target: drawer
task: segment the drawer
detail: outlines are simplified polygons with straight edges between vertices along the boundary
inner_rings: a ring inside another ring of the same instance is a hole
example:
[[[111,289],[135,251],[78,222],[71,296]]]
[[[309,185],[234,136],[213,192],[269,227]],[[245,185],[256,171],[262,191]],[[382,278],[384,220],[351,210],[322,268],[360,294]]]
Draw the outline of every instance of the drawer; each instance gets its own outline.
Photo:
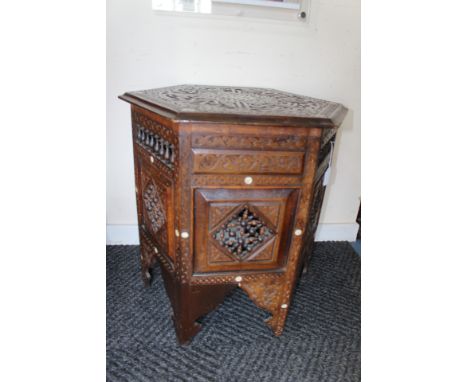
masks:
[[[285,265],[293,231],[294,216],[298,201],[299,189],[224,189],[196,189],[194,197],[195,206],[194,271],[200,273],[223,271],[249,271],[271,269],[280,269]]]
[[[304,152],[294,151],[263,151],[241,150],[222,150],[200,149],[192,149],[193,153],[193,174],[285,174],[298,175],[302,174],[304,165]]]

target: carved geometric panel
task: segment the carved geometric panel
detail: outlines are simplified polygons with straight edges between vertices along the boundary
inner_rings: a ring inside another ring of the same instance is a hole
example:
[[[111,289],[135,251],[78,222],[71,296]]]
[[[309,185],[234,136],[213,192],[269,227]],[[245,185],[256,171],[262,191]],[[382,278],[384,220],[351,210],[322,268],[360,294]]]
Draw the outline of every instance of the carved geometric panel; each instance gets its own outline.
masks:
[[[155,248],[151,249],[174,261],[175,259],[175,254],[173,246],[170,242],[168,232],[173,231],[168,225],[173,225],[171,216],[174,216],[171,209],[172,203],[172,186],[170,180],[163,174],[153,169],[149,164],[142,161],[140,184],[141,188],[141,198],[139,202],[139,206],[142,216],[142,224],[145,228],[146,232],[154,243]]]
[[[272,239],[276,233],[270,222],[259,214],[258,210],[254,207],[248,204],[244,204],[228,217],[221,226],[210,233],[213,239],[218,243],[220,248],[227,254],[237,260],[241,261],[247,258],[264,244]]]
[[[249,261],[268,261],[272,260],[273,256],[274,246],[274,241],[273,241],[269,243],[258,252],[253,258],[249,258]]]
[[[208,242],[208,254],[209,262],[212,263],[232,263],[233,259],[225,254],[223,250],[222,252],[214,243],[210,242],[209,244]]]
[[[276,269],[282,267],[288,255],[293,222],[290,211],[294,210],[299,193],[297,189],[258,188],[252,189],[203,189],[197,188],[194,193],[194,253],[193,261],[195,273],[201,273]]]
[[[278,221],[280,210],[280,203],[277,203],[269,202],[266,204],[256,203],[255,206],[274,226],[278,226]]]
[[[156,185],[152,182],[147,184],[145,189],[143,193],[143,202],[145,210],[154,232],[157,233],[166,221],[166,214],[164,211],[163,203],[161,201],[160,191]]]
[[[213,204],[210,206],[209,215],[209,227],[210,229],[219,224],[222,219],[227,215],[236,207],[240,204],[237,203],[233,204],[234,203],[215,203],[217,204]]]

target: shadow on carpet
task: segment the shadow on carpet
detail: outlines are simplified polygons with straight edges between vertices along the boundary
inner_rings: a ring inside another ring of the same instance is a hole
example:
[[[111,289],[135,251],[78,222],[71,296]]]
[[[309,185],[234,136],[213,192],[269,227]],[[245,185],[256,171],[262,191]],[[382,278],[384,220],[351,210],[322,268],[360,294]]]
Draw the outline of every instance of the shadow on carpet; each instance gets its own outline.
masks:
[[[138,246],[107,246],[107,381],[228,381],[245,382],[270,381],[304,381],[343,382],[360,380],[360,258],[347,242],[318,242],[314,251],[310,271],[302,277],[297,287],[282,336],[274,337],[268,326],[262,321],[270,315],[254,305],[243,291],[238,288],[218,308],[203,319],[202,329],[189,346],[178,346],[172,325],[170,305],[164,289],[159,267],[155,267],[153,282],[151,288],[144,288],[140,275]]]

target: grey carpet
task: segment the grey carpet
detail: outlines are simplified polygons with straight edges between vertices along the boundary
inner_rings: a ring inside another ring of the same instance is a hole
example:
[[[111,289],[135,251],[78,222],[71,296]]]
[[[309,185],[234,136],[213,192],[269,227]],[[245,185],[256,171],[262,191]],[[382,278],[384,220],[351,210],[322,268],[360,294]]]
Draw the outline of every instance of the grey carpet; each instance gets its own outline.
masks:
[[[283,334],[277,339],[263,321],[269,315],[255,306],[238,287],[216,310],[204,318],[202,331],[196,336],[190,345],[184,347],[177,345],[171,319],[171,309],[165,293],[159,268],[155,269],[154,280],[151,288],[145,289],[140,278],[139,259],[139,246],[107,246],[107,381],[114,381],[281,381],[360,381],[360,258],[346,242],[317,243],[313,256],[311,271],[303,277],[298,285]]]

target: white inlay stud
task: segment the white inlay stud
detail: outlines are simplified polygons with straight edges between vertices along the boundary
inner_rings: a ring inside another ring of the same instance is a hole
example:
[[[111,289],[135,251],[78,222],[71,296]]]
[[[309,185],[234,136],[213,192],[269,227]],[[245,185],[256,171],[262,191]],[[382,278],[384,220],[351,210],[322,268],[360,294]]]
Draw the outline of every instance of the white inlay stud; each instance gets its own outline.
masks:
[[[146,271],[145,276],[148,278],[150,278],[151,275],[150,274],[148,271]]]
[[[181,233],[181,237],[185,239],[189,237],[189,233],[185,231],[184,231]]]
[[[282,304],[281,307],[283,309],[285,309],[289,306],[286,304]]]
[[[235,281],[239,283],[240,282],[242,281],[242,276],[237,276],[236,278],[235,276]]]
[[[302,234],[302,230],[300,229],[296,229],[294,232],[295,235],[297,236],[301,236]]]
[[[178,229],[175,229],[175,233],[176,237],[179,237],[180,235]]]
[[[249,176],[248,176],[244,178],[244,183],[248,185],[252,184],[253,180],[253,178]]]
[[[150,156],[150,159],[151,163],[154,163],[154,157],[152,156]]]
[[[157,247],[154,247],[154,249],[155,253],[159,253]]]

